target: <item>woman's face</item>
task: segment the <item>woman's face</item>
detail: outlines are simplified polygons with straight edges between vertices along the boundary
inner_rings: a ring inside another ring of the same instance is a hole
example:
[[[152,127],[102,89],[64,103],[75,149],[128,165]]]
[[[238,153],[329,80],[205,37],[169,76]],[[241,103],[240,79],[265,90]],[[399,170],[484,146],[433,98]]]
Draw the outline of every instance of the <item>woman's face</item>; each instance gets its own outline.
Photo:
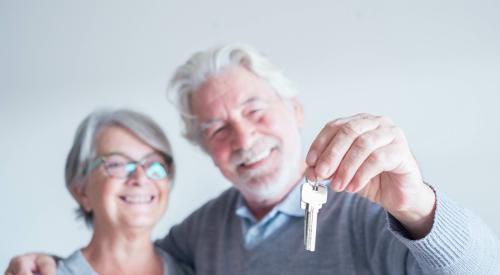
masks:
[[[80,202],[86,211],[92,211],[94,220],[94,229],[102,225],[120,230],[122,229],[147,228],[151,229],[159,220],[166,209],[169,192],[169,181],[167,177],[160,180],[153,180],[147,177],[143,167],[139,164],[128,178],[119,178],[108,175],[106,168],[106,163],[102,163],[90,172],[87,184],[82,193]],[[97,140],[97,156],[108,156],[113,153],[125,156],[124,161],[134,161],[145,160],[143,164],[158,161],[165,163],[164,159],[151,147],[140,140],[130,132],[118,126],[112,126],[106,128],[99,133]]]

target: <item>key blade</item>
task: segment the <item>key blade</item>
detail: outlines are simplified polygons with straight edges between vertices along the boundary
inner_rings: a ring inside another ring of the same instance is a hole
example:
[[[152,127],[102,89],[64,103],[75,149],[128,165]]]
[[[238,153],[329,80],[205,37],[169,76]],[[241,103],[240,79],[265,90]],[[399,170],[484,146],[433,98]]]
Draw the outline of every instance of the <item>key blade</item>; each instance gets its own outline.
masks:
[[[304,241],[305,249],[309,251],[314,252],[315,250],[318,213],[322,206],[327,200],[327,187],[313,183],[313,184],[307,182],[302,185],[301,192],[301,208],[305,210],[304,223]]]
[[[307,250],[308,236],[308,229],[310,221],[309,219],[310,212],[309,214],[308,208],[309,207],[305,206],[304,227],[304,245],[306,248]]]
[[[317,222],[317,217],[319,209],[317,208],[313,205],[308,205],[306,210],[305,229],[304,235],[305,239],[305,246],[306,250],[313,252],[315,251],[316,238]]]

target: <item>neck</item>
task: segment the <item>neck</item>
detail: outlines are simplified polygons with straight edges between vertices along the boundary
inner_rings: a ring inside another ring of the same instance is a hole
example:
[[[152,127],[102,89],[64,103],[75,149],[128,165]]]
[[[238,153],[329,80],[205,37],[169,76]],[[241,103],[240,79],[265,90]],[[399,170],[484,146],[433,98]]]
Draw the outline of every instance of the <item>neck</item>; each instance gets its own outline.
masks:
[[[247,204],[250,210],[256,219],[260,220],[266,215],[277,205],[283,201],[286,197],[300,181],[304,175],[306,168],[306,163],[302,161],[298,167],[297,172],[291,179],[282,193],[271,200],[264,200],[266,201],[258,200],[253,200],[245,198]]]
[[[162,268],[161,261],[156,254],[153,244],[150,239],[152,228],[144,229],[118,229],[114,228],[110,230],[108,226],[100,226],[96,222],[94,225],[94,232],[91,241],[88,246],[83,249],[82,253],[94,269],[100,274],[110,274],[124,272],[128,273],[140,270],[144,271],[144,267],[158,269],[158,263],[160,263],[159,267]]]

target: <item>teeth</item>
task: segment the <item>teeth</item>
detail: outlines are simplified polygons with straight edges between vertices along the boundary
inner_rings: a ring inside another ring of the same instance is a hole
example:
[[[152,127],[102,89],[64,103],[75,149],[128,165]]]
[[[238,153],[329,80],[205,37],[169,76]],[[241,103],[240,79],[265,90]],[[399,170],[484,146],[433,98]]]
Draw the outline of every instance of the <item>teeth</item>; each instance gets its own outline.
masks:
[[[246,165],[250,165],[259,161],[265,158],[271,153],[271,149],[267,149],[269,150],[262,151],[261,153],[257,154],[250,158],[247,158],[244,162],[243,164]]]
[[[149,195],[135,195],[133,196],[126,196],[122,197],[125,202],[135,204],[148,203],[152,201],[154,197]]]

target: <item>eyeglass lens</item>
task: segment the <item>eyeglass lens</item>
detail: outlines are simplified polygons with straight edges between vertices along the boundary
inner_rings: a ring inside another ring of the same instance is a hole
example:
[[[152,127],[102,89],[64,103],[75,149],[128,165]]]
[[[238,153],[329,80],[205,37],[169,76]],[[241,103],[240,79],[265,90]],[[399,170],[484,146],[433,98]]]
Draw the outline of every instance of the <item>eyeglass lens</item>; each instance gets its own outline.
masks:
[[[128,159],[122,156],[118,155],[112,155],[105,158],[104,162],[104,166],[109,175],[114,177],[121,178],[127,178],[136,171],[138,165],[142,165],[145,171],[147,177],[153,180],[159,180],[163,179],[167,177],[167,172],[165,166],[159,159],[159,157],[153,157],[142,162],[143,164],[135,162],[132,162]]]

